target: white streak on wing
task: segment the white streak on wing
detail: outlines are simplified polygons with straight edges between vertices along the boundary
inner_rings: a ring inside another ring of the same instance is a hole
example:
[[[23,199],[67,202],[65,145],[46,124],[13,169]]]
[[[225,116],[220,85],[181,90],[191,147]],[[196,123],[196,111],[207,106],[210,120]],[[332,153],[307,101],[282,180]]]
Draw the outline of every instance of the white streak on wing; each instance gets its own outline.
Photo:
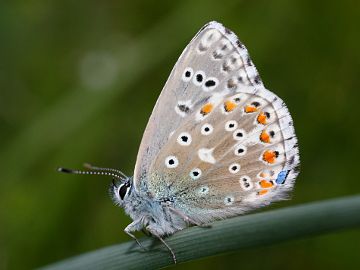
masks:
[[[205,162],[213,164],[217,162],[216,161],[212,154],[214,148],[209,149],[207,148],[202,148],[198,150],[198,155],[201,160]]]

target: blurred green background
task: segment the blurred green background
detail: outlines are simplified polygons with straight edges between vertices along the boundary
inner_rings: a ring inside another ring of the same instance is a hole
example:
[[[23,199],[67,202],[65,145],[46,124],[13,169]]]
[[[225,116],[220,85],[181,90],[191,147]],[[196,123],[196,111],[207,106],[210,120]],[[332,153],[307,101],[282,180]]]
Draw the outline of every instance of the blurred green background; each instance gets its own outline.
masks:
[[[177,58],[196,32],[209,20],[218,20],[234,31],[247,46],[266,86],[285,100],[293,116],[301,150],[302,168],[292,200],[276,204],[273,208],[359,193],[360,187],[359,169],[360,141],[359,117],[360,55],[360,6],[358,1],[265,1],[137,1],[68,1],[27,0],[23,1],[3,1],[0,5],[0,253],[0,269],[30,269],[101,247],[131,240],[121,231],[130,221],[121,210],[113,205],[107,193],[110,178],[63,175],[55,172],[57,166],[80,167],[83,162],[122,169],[126,174],[132,174],[141,137],[152,108]],[[265,269],[360,269],[360,229],[347,231],[224,255],[179,265],[177,269],[217,269],[222,268]]]

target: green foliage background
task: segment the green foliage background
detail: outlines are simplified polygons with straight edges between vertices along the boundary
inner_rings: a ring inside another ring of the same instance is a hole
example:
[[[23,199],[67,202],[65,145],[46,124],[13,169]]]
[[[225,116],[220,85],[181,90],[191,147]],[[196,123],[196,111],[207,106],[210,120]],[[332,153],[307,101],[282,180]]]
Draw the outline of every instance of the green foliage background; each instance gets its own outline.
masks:
[[[61,175],[54,171],[57,166],[79,167],[84,162],[121,169],[128,174],[132,174],[139,143],[152,108],[175,62],[183,49],[197,31],[209,20],[218,20],[234,31],[247,46],[266,86],[285,100],[293,116],[298,137],[302,160],[302,169],[291,201],[272,206],[277,207],[359,193],[360,186],[359,169],[359,132],[360,40],[359,36],[360,4],[356,1],[287,1],[283,0],[233,1],[228,0],[216,1],[89,1],[59,1],[5,1],[0,4],[0,233],[0,269],[27,269],[41,266],[64,258],[112,244],[130,240],[122,231],[130,221],[120,209],[114,207],[107,194],[110,178]],[[224,268],[261,269],[360,269],[360,230],[349,231],[225,255],[180,265],[177,269],[215,269]]]

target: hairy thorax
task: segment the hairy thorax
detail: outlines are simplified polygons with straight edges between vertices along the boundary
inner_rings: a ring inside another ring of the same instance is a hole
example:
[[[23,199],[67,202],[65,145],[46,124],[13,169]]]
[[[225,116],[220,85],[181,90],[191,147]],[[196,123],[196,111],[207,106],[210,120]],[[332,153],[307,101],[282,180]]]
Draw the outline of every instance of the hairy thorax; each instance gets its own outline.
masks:
[[[139,226],[138,230],[145,229],[149,231],[155,232],[159,235],[169,235],[175,232],[183,229],[187,227],[186,223],[181,216],[171,210],[171,202],[165,199],[157,199],[153,197],[147,192],[139,191],[134,188],[133,186],[131,192],[123,204],[124,209],[127,214],[134,220],[140,220]]]

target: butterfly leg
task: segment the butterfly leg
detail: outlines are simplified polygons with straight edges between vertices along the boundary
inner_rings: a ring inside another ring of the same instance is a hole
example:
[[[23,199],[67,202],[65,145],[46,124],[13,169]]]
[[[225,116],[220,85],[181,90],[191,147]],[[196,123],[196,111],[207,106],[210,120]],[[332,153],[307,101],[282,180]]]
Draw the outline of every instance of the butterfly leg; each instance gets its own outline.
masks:
[[[124,232],[136,241],[136,242],[142,249],[147,250],[131,232],[139,230],[139,229],[142,225],[141,219],[133,221],[131,224],[129,224],[124,230]]]
[[[171,247],[167,244],[163,238],[155,232],[151,228],[147,227],[146,229],[153,235],[161,241],[166,247],[170,252],[172,256],[174,263],[176,264],[177,262],[175,254]]]
[[[191,218],[189,217],[179,210],[174,208],[170,206],[168,206],[170,211],[174,212],[176,214],[181,217],[184,221],[190,224],[198,226],[198,227],[209,228],[211,227],[211,225],[203,224],[201,224],[197,222]]]

